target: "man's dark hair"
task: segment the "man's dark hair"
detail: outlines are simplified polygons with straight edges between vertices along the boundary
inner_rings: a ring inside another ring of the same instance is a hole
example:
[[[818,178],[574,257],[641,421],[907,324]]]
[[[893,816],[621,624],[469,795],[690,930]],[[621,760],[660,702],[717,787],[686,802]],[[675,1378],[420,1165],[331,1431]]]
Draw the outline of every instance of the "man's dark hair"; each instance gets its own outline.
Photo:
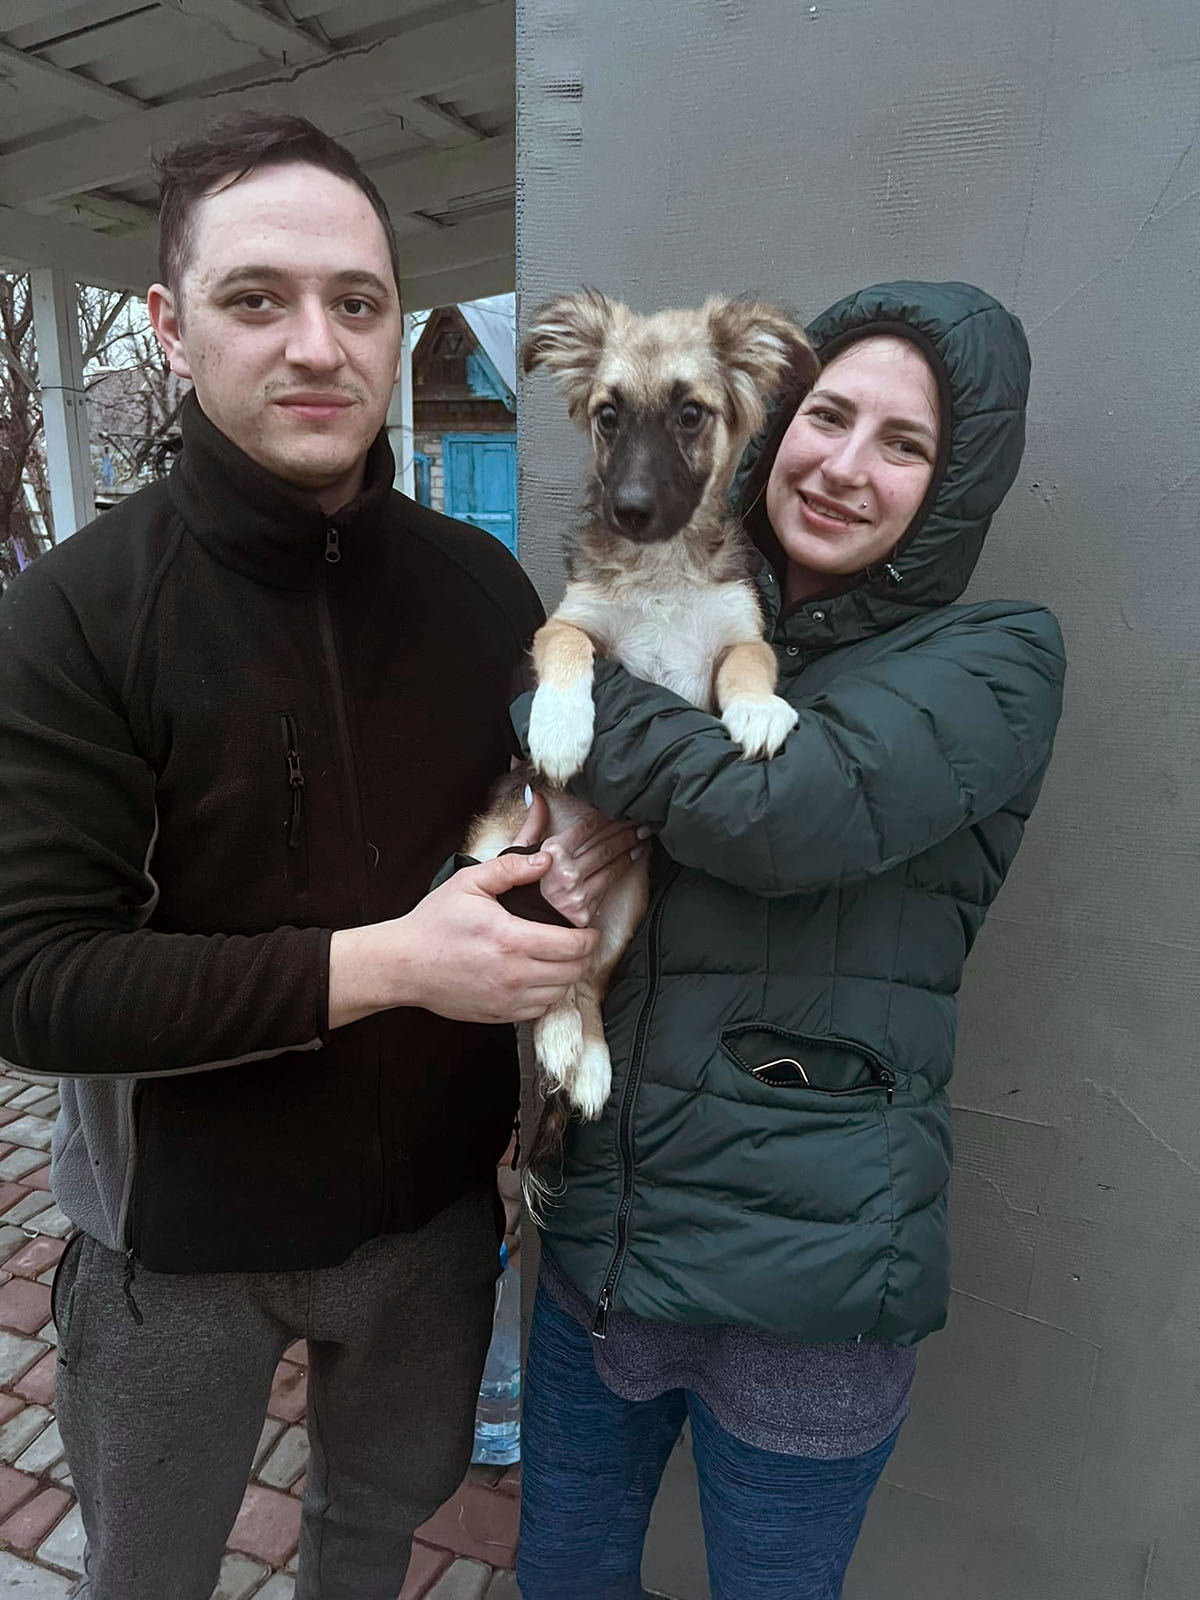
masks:
[[[192,253],[194,208],[199,199],[230,186],[256,169],[271,165],[306,164],[321,168],[354,184],[366,196],[383,227],[398,294],[401,274],[390,216],[379,191],[347,149],[308,120],[301,117],[268,111],[244,111],[232,113],[211,124],[196,138],[178,144],[154,159],[160,190],[158,266],[161,280],[176,294]]]

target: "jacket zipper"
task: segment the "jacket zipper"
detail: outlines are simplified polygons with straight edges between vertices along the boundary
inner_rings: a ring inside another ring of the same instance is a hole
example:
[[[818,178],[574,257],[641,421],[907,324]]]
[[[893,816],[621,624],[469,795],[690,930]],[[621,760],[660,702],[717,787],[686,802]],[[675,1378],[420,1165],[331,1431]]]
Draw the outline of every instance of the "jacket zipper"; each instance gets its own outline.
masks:
[[[893,1103],[897,1079],[896,1071],[876,1052],[864,1045],[832,1035],[810,1036],[789,1034],[788,1030],[764,1028],[763,1031],[778,1032],[782,1038],[805,1038],[824,1047],[851,1053],[865,1058],[877,1082],[841,1088],[828,1088],[807,1083],[797,1087],[804,1087],[813,1093],[819,1093],[830,1097],[871,1092],[880,1085],[885,1089],[887,1104]],[[742,1064],[739,1059],[739,1064],[748,1075],[773,1087],[791,1087],[791,1085],[775,1085],[760,1077],[760,1073],[770,1069],[772,1062],[757,1068]]]
[[[287,775],[290,793],[290,807],[287,831],[288,848],[295,849],[300,847],[303,793],[305,781],[298,750],[298,734],[296,719],[291,714],[282,714],[281,720]]]
[[[770,1064],[761,1068],[746,1068],[747,1075],[770,1087],[786,1090],[792,1087],[805,1088],[811,1093],[832,1097],[870,1093],[882,1087],[885,1091],[887,1104],[893,1104],[896,1082],[896,1076],[890,1068],[876,1068],[877,1078],[875,1082],[842,1088],[830,1088],[806,1083],[798,1084],[778,1084],[760,1075],[770,1069]]]
[[[592,1332],[597,1339],[606,1339],[608,1320],[616,1284],[622,1268],[628,1242],[628,1220],[632,1205],[634,1170],[633,1115],[649,1024],[659,986],[659,934],[666,895],[678,869],[672,869],[660,887],[647,919],[646,947],[649,982],[637,1022],[629,1072],[626,1078],[618,1120],[618,1145],[622,1168],[622,1188],[617,1217],[616,1241],[612,1258],[599,1296]]]
[[[330,681],[340,753],[347,781],[352,817],[352,834],[360,854],[359,897],[360,911],[365,919],[367,912],[367,894],[361,866],[366,854],[365,834],[357,772],[350,732],[340,668],[340,660],[334,634],[327,583],[320,586],[317,594],[318,626]],[[341,559],[339,530],[332,524],[328,524],[324,556],[327,563],[335,566]]]
[[[360,915],[365,922],[369,913],[365,868],[367,845],[358,774],[350,731],[340,664],[329,602],[329,572],[317,591],[318,625],[329,676],[343,770],[346,776],[352,817],[351,831],[359,857],[359,867],[357,880]],[[376,1111],[375,1142],[380,1183],[377,1220],[381,1226],[386,1220],[388,1204],[388,1184],[382,1128],[382,1063],[376,1055]],[[324,558],[330,568],[341,562],[340,532],[334,524],[327,522]]]

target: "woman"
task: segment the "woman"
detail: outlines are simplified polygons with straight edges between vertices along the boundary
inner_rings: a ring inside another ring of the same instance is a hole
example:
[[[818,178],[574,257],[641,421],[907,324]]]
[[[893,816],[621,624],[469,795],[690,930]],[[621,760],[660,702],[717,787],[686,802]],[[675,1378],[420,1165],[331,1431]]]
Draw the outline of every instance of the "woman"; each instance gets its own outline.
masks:
[[[718,720],[606,663],[598,671],[596,740],[579,788],[600,811],[656,829],[651,907],[610,991],[605,1022],[614,1060],[613,1095],[599,1122],[571,1128],[560,1199],[549,1217],[527,1372],[520,1583],[525,1600],[634,1600],[649,1506],[685,1416],[691,1421],[713,1595],[720,1600],[836,1600],[872,1492],[905,1417],[917,1342],[944,1323],[948,1290],[945,1200],[950,1168],[948,1099],[956,992],[968,949],[1011,864],[1046,769],[1060,707],[1063,655],[1058,627],[1047,611],[1016,603],[956,604],[1022,453],[1029,353],[1018,321],[969,285],[891,284],[840,301],[809,329],[824,366],[812,392],[781,410],[742,482],[743,515],[763,558],[760,581],[784,693],[799,711],[799,724],[773,762],[744,763]]]

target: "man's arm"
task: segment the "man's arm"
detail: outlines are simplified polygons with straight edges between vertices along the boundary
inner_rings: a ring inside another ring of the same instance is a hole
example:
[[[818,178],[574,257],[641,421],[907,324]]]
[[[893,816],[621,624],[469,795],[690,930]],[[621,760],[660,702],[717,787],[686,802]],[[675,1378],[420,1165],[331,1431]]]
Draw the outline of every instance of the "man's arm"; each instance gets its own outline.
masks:
[[[147,926],[157,897],[151,861],[156,822],[154,774],[135,744],[118,687],[110,682],[68,600],[54,581],[34,568],[0,600],[0,1057],[42,1073],[71,1076],[135,1076],[208,1069],[319,1046],[328,1029],[331,932],[327,929],[283,927],[253,935],[163,933]],[[512,997],[511,1017],[528,1014],[529,995],[554,985],[555,969],[595,937],[569,929],[546,930],[530,948],[524,924],[502,912],[476,884],[469,916],[440,900],[399,920],[339,937],[334,975],[338,1020],[401,1004],[449,1005],[468,991],[483,991],[489,1017]],[[361,973],[347,978],[346,948],[364,965]]]

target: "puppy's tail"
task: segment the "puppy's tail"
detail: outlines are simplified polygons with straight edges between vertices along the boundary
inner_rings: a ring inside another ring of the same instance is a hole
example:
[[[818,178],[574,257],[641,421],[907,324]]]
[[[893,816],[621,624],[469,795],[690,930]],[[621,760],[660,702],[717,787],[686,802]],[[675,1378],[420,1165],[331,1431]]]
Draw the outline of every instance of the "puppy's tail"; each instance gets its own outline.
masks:
[[[562,1168],[565,1135],[570,1116],[570,1110],[566,1095],[559,1089],[546,1096],[521,1179],[523,1196],[532,1219],[539,1228],[545,1227],[549,1211],[564,1191]]]

